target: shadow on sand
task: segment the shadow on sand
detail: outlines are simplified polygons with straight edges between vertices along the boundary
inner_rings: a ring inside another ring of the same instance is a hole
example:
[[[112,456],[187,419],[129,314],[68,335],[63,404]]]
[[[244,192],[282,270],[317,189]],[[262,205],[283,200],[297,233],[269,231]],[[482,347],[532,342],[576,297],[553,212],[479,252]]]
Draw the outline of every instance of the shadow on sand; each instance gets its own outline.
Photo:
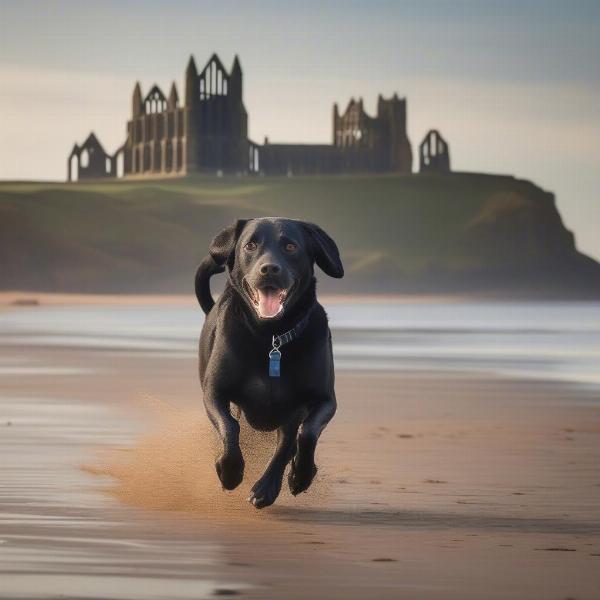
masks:
[[[394,528],[439,530],[444,529],[471,529],[495,531],[499,530],[534,533],[563,534],[600,534],[600,523],[572,521],[567,519],[533,518],[525,518],[479,514],[480,515],[464,515],[453,513],[386,510],[346,510],[276,507],[271,510],[273,516],[285,521],[346,526],[389,527]]]

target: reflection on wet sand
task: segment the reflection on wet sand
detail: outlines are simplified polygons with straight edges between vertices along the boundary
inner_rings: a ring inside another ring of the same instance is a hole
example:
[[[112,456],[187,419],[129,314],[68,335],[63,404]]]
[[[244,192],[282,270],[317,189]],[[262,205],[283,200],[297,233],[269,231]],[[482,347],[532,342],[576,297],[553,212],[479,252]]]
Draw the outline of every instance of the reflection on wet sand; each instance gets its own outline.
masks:
[[[259,512],[245,502],[246,494],[268,458],[272,437],[254,434],[244,440],[248,471],[240,490],[228,494],[220,489],[213,469],[214,439],[203,414],[193,352],[166,352],[29,344],[17,325],[8,333],[13,341],[3,345],[0,332],[0,472],[0,598],[198,599],[230,594],[246,598],[360,597],[395,598],[504,598],[519,590],[519,597],[595,597],[600,539],[598,516],[600,493],[596,460],[600,446],[600,408],[598,388],[459,371],[434,372],[338,373],[339,411],[319,446],[317,483],[308,493],[294,499],[285,488],[275,507]],[[102,327],[111,327],[108,313]]]

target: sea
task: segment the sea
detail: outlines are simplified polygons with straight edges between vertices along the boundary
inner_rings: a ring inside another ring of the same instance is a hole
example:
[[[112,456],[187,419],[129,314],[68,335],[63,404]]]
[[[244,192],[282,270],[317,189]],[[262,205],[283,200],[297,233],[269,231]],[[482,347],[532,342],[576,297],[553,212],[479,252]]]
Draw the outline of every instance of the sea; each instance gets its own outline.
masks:
[[[332,329],[336,370],[341,371],[357,371],[475,373],[567,382],[588,386],[600,386],[600,302],[495,302],[455,301],[451,302],[411,301],[345,301],[324,302]],[[199,307],[167,303],[159,304],[44,306],[0,310],[0,344],[4,345],[116,350],[137,353],[162,353],[173,357],[195,355],[204,315]],[[23,375],[35,374],[35,369],[52,369],[52,367],[0,364],[0,374],[15,374],[20,368]]]

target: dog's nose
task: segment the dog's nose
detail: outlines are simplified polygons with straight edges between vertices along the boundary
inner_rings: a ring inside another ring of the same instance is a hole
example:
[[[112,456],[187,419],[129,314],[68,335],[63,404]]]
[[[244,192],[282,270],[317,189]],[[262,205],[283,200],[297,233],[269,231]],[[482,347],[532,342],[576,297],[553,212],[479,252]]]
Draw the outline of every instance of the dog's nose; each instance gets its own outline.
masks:
[[[281,271],[281,267],[277,264],[273,263],[266,263],[260,266],[260,273],[263,275],[277,275]]]

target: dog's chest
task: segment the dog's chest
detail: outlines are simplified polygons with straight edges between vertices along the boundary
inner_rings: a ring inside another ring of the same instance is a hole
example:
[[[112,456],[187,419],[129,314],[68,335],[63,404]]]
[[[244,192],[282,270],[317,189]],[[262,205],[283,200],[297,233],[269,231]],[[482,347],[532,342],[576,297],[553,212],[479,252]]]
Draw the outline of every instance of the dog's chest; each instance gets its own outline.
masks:
[[[289,377],[271,377],[266,374],[254,374],[246,377],[241,386],[242,398],[245,403],[254,404],[261,406],[276,404],[289,404],[293,399],[294,395],[294,386]]]
[[[289,377],[281,377],[277,378],[266,375],[251,375],[246,378],[240,387],[240,396],[236,402],[243,410],[249,422],[255,427],[261,429],[272,429],[287,419],[291,410],[297,405],[297,390]]]

